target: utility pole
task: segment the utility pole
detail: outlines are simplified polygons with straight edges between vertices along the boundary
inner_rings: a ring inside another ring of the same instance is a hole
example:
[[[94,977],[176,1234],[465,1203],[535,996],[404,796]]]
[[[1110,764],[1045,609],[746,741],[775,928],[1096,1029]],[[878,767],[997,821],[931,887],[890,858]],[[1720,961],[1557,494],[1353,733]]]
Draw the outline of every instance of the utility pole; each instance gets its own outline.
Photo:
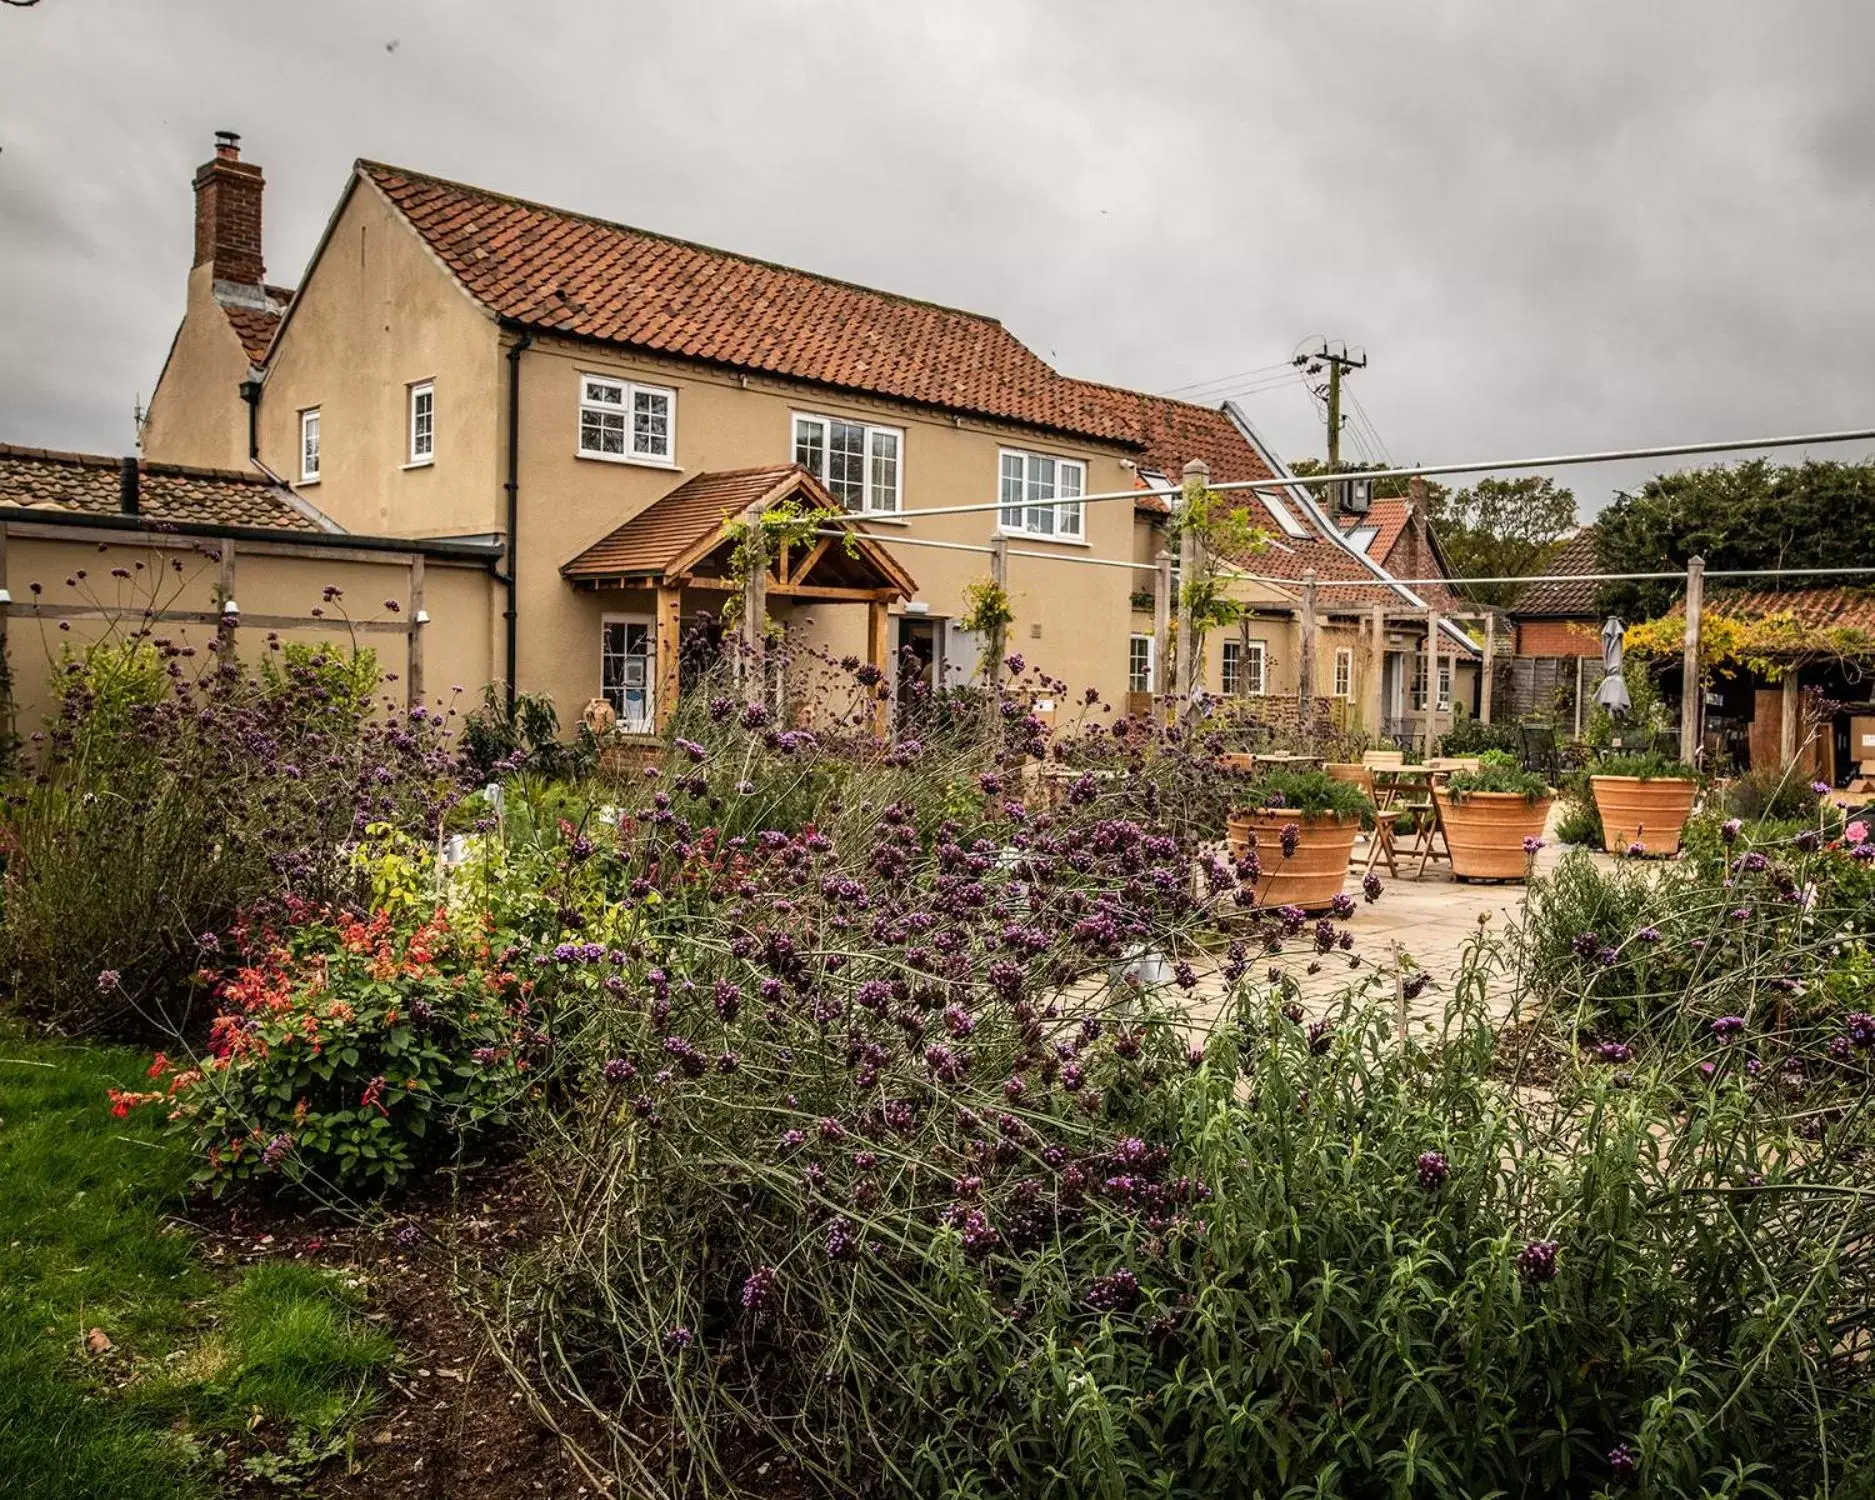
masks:
[[[1340,461],[1341,403],[1341,382],[1345,371],[1365,368],[1368,362],[1363,349],[1351,355],[1344,341],[1339,346],[1339,353],[1325,338],[1317,351],[1296,355],[1294,363],[1312,373],[1316,371],[1307,367],[1326,365],[1328,373],[1327,401],[1327,453],[1330,472],[1338,469]]]

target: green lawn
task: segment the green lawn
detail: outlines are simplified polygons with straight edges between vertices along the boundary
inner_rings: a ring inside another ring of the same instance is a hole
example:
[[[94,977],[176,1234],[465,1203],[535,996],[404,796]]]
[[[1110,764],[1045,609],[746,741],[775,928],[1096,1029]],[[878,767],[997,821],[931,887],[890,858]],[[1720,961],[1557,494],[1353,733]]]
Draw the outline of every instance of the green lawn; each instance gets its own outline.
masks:
[[[106,1088],[142,1086],[143,1055],[124,1050],[20,1041],[0,1033],[0,1494],[11,1500],[170,1500],[213,1493],[218,1437],[245,1429],[258,1411],[304,1463],[331,1443],[370,1398],[372,1375],[392,1358],[389,1340],[355,1318],[335,1277],[300,1262],[262,1263],[227,1284],[196,1257],[189,1234],[165,1222],[180,1206],[189,1165],[160,1134],[160,1114],[149,1109],[119,1121],[108,1111]],[[101,1328],[115,1346],[104,1356],[86,1352],[85,1336]]]

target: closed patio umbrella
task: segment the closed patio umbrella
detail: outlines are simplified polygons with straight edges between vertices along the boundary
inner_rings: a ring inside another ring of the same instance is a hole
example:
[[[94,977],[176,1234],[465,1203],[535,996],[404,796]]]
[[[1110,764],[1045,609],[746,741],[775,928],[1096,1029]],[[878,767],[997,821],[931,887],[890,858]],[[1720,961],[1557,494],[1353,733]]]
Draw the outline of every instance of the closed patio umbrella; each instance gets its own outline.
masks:
[[[1631,710],[1631,699],[1623,677],[1624,625],[1618,617],[1608,617],[1602,631],[1602,656],[1605,675],[1597,690],[1595,701],[1617,719],[1624,716]]]

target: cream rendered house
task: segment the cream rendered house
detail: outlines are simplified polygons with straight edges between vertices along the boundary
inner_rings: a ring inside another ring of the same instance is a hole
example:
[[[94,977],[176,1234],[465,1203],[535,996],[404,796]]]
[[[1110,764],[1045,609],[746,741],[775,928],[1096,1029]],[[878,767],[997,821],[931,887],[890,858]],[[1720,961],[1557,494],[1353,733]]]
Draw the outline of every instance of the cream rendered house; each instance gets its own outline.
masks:
[[[1008,542],[1013,647],[1053,675],[1122,703],[1140,675],[1134,595],[1154,589],[1156,572],[1135,562],[1142,524],[1131,501],[1081,502],[1205,458],[1219,476],[1263,477],[1269,467],[1231,415],[1063,377],[994,320],[372,162],[357,162],[297,288],[258,348],[246,342],[281,295],[262,281],[260,178],[227,137],[197,176],[197,243],[187,313],[153,399],[144,438],[146,456],[167,462],[260,465],[345,529],[395,537],[498,540],[506,557],[484,617],[437,621],[444,630],[480,632],[511,685],[553,696],[565,721],[603,692],[630,727],[659,727],[675,695],[678,631],[721,613],[720,523],[743,507],[799,492],[846,510],[868,539],[857,560],[835,547],[771,580],[772,613],[802,642],[896,663],[916,661],[938,683],[968,681],[979,645],[960,630],[966,586],[990,571],[983,553],[921,544]],[[1309,522],[1312,538],[1358,567],[1347,548]],[[990,502],[994,513],[923,515],[932,510]]]

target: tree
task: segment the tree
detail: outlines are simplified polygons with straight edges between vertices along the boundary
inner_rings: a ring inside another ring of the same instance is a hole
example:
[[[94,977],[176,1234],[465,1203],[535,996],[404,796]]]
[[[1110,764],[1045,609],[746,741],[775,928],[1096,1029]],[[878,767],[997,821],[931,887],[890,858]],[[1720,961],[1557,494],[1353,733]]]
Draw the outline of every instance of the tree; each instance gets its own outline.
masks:
[[[1487,478],[1455,491],[1427,489],[1427,518],[1456,577],[1512,578],[1537,573],[1557,542],[1574,528],[1576,510],[1573,492],[1545,476],[1532,475],[1509,479]],[[1509,582],[1466,585],[1461,591],[1482,604],[1508,605],[1523,586]]]
[[[1713,569],[1804,568],[1863,561],[1875,551],[1875,460],[1852,463],[1813,460],[1793,467],[1757,458],[1742,463],[1656,475],[1636,492],[1619,496],[1596,521],[1597,552],[1603,572],[1683,572],[1689,558],[1699,554]],[[1606,582],[1598,592],[1597,609],[1638,621],[1663,615],[1684,591],[1676,581]],[[1780,581],[1795,586],[1807,580],[1792,578]]]

